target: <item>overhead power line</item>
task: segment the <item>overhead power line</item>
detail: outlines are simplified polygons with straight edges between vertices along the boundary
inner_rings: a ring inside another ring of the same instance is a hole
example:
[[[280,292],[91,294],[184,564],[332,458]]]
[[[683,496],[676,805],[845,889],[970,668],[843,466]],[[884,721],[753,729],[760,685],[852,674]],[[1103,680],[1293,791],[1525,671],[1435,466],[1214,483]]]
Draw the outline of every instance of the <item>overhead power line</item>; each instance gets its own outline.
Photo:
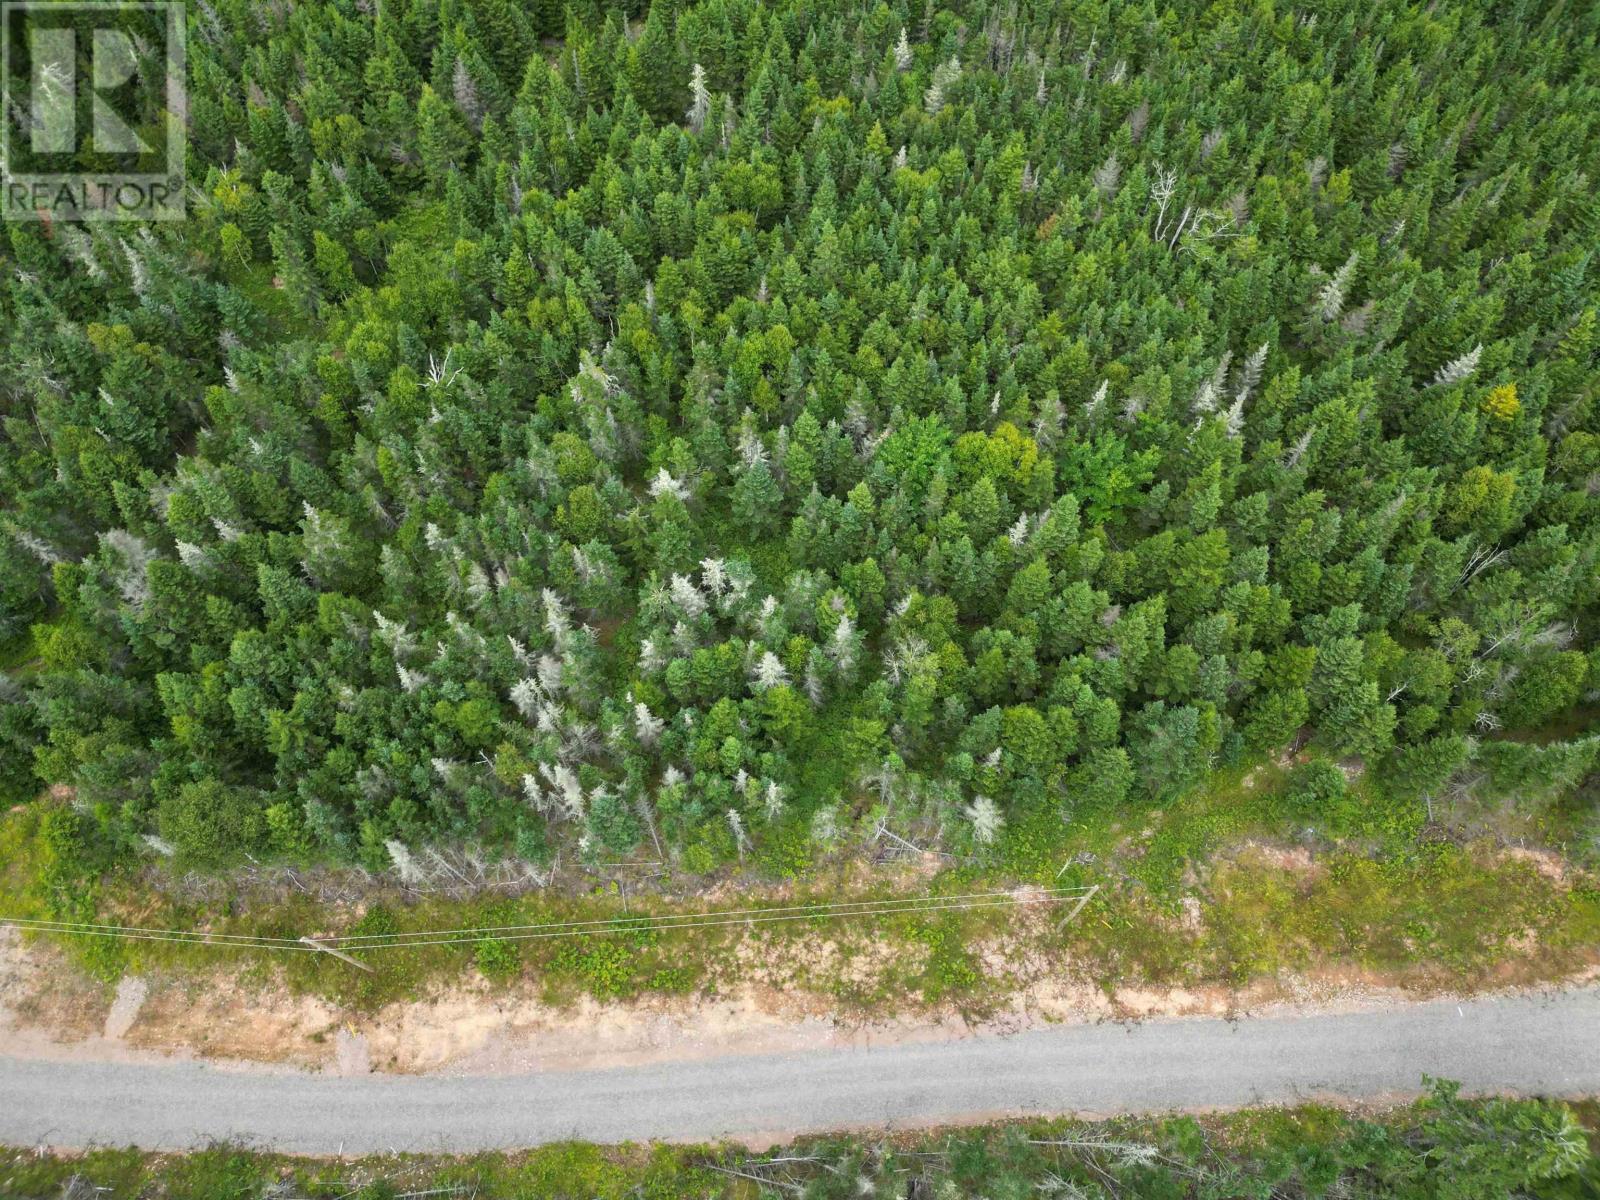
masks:
[[[598,919],[355,935],[311,935],[288,937],[0,916],[0,925],[36,933],[261,950],[290,950],[309,953],[392,949],[461,944],[484,938],[515,942],[590,936],[605,936],[857,917],[968,911],[1012,907],[1028,907],[1076,902],[1070,920],[1098,889],[1090,887],[991,892],[775,906],[675,914],[644,914]]]
[[[490,930],[458,931],[446,936],[432,938],[419,934],[389,935],[399,940],[352,945],[348,939],[329,939],[349,949],[375,949],[454,944],[476,937],[488,937],[511,942],[553,939],[593,934],[614,935],[659,930],[664,931],[775,923],[848,917],[958,911],[1060,903],[1087,897],[1081,892],[1075,895],[1036,894],[997,900],[923,904],[919,907],[865,908],[842,912],[797,912],[768,916],[742,915],[724,913],[686,914],[680,918],[619,918],[594,927],[549,929],[530,932],[496,933]]]
[[[101,937],[133,941],[153,941],[252,949],[305,949],[296,940],[192,930],[170,930],[5,917],[0,917],[0,925],[30,932],[92,937]]]
[[[998,904],[1038,902],[1036,898],[1071,899],[1089,890],[1085,888],[1051,888],[1028,893],[1002,891],[854,901],[840,901],[675,914],[642,914],[603,919],[454,929],[387,935],[362,935],[337,939],[346,945],[391,937],[463,935],[492,936],[527,931],[540,932],[570,928],[582,932],[600,927],[610,932],[627,932],[645,923],[655,928],[685,927],[675,922],[699,923],[706,919],[770,920],[813,917],[824,918],[863,915],[901,911],[918,911],[932,904],[986,906],[981,902],[992,901]]]

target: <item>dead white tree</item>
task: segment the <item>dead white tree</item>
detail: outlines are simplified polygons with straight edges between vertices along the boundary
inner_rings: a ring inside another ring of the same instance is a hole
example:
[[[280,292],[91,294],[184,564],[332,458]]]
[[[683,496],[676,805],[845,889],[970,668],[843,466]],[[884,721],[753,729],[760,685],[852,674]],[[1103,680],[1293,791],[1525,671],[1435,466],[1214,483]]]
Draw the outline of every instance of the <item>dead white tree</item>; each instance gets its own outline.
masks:
[[[903,72],[909,70],[912,66],[914,61],[913,52],[909,43],[906,27],[902,26],[894,50],[894,56],[897,70]]]
[[[710,96],[705,69],[701,63],[697,62],[693,65],[690,84],[692,103],[686,114],[686,119],[696,136],[702,132],[710,112]]]

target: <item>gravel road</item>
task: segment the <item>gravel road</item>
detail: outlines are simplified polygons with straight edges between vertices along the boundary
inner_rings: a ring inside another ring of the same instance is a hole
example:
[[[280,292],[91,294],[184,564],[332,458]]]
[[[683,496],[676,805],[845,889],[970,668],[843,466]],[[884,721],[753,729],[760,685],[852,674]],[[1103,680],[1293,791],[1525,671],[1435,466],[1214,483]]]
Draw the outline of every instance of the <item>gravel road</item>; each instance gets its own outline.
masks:
[[[1468,1090],[1572,1096],[1600,1092],[1600,986],[1563,991],[1432,1002],[1349,1013],[1226,1020],[1189,1019],[1055,1027],[1005,1036],[778,1056],[739,1056],[639,1067],[481,1077],[367,1075],[351,1078],[184,1063],[68,1062],[0,1058],[0,1143],[71,1147],[133,1144],[152,1149],[182,1149],[227,1137],[288,1152],[463,1151],[515,1147],[569,1138],[606,1142],[648,1139],[762,1138],[849,1127],[902,1127],[1012,1115],[1091,1114],[1220,1108],[1311,1099],[1380,1099],[1415,1094],[1425,1073],[1462,1080]]]

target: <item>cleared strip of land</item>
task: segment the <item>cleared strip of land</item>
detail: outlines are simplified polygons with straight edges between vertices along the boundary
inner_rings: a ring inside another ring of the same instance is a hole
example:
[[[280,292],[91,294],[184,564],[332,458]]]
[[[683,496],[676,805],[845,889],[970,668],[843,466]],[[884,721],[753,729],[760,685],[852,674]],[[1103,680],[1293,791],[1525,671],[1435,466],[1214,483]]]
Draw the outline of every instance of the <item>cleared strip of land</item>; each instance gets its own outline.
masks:
[[[0,1058],[0,1143],[66,1146],[134,1144],[151,1149],[187,1149],[228,1137],[289,1152],[461,1151],[507,1148],[572,1138],[603,1142],[649,1139],[762,1138],[851,1126],[903,1127],[1002,1115],[1160,1111],[1317,1099],[1376,1099],[1415,1093],[1424,1074],[1460,1079],[1469,1090],[1570,1096],[1600,1092],[1600,987],[1422,1003],[1361,1012],[1238,1020],[1192,1019],[1061,1027],[1005,1036],[778,1056],[741,1056],[642,1067],[497,1076],[323,1076],[297,1072],[232,1070],[201,1064],[90,1063]]]

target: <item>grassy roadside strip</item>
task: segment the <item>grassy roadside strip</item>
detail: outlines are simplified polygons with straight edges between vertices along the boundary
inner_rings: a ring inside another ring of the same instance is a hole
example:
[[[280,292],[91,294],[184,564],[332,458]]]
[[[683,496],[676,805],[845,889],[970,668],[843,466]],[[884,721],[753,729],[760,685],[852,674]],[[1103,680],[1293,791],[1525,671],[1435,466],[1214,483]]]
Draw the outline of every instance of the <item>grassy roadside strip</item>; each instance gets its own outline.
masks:
[[[1596,1195],[1600,1173],[1594,1153],[1600,1109],[1592,1103],[1460,1099],[1450,1084],[1435,1083],[1424,1100],[1378,1113],[1350,1113],[1326,1107],[1251,1110],[1225,1115],[1085,1123],[1059,1120],[908,1134],[811,1138],[759,1153],[734,1146],[600,1146],[574,1142],[520,1153],[438,1158],[394,1155],[345,1161],[295,1159],[223,1145],[184,1156],[106,1149],[70,1156],[0,1148],[0,1197],[39,1200],[107,1194],[126,1200],[387,1200],[425,1195],[496,1200],[559,1196],[651,1200],[690,1196],[744,1200],[783,1195],[831,1198],[910,1197],[943,1200],[981,1194],[994,1200],[1031,1196],[1294,1197],[1353,1195],[1412,1200],[1498,1200],[1511,1194],[1557,1200]]]
[[[1055,814],[1007,829],[989,862],[920,874],[910,868],[873,874],[848,859],[817,865],[789,884],[754,884],[714,903],[654,894],[540,892],[516,899],[418,900],[379,890],[357,908],[330,907],[294,890],[236,891],[221,904],[186,900],[139,877],[74,875],[74,843],[39,805],[11,812],[0,823],[0,911],[22,916],[60,916],[64,903],[77,920],[291,938],[308,933],[366,937],[426,930],[465,930],[442,944],[355,951],[373,970],[367,974],[327,956],[90,938],[63,938],[85,967],[109,981],[125,970],[183,975],[228,968],[364,1010],[419,997],[467,977],[536,986],[547,1001],[628,999],[649,994],[715,994],[754,984],[822,996],[837,1010],[873,1017],[943,1005],[979,1014],[1028,984],[1069,976],[1104,988],[1236,986],[1283,971],[1355,969],[1424,985],[1464,987],[1557,978],[1600,956],[1600,890],[1585,872],[1507,854],[1488,838],[1469,843],[1419,839],[1405,818],[1355,789],[1341,840],[1307,833],[1278,769],[1228,773],[1164,809],[1063,822]],[[1101,885],[1080,919],[1061,929],[1057,910],[1008,908],[663,930],[647,928],[636,918],[731,907],[953,895],[1018,884]],[[501,926],[577,920],[614,920],[615,932],[563,940],[517,941],[483,932]]]

